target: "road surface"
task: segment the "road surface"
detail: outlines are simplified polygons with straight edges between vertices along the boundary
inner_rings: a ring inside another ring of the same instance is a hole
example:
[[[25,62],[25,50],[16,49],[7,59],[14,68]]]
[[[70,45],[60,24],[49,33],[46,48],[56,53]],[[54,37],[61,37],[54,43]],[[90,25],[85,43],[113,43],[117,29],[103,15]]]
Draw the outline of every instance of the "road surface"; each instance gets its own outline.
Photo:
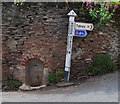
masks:
[[[3,102],[118,102],[118,72],[114,72],[103,76],[100,76],[86,80],[85,82],[80,84],[81,85],[67,87],[65,88],[58,88],[52,89],[45,91],[38,90],[34,91],[26,92],[3,92],[2,98]]]

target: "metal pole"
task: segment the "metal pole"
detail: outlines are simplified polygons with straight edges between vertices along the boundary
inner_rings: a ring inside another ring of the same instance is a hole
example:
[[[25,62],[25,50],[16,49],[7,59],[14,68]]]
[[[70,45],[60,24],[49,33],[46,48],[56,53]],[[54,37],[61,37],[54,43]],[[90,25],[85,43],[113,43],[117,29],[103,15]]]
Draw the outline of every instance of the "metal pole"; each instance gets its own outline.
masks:
[[[68,13],[69,19],[69,25],[68,32],[67,45],[66,58],[65,65],[65,69],[64,80],[65,82],[69,82],[70,73],[71,61],[72,47],[73,38],[74,32],[74,20],[76,15],[77,17],[77,14],[72,10]]]

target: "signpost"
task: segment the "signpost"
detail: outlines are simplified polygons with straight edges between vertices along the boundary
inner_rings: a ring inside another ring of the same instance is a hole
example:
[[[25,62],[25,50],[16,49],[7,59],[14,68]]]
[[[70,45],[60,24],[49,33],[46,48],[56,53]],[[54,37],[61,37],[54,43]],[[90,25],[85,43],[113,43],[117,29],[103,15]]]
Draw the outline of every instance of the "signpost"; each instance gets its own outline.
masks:
[[[65,67],[65,74],[64,78],[65,82],[68,82],[69,80],[70,70],[71,62],[71,58],[72,46],[74,31],[74,19],[76,15],[77,17],[77,15],[73,10],[68,13],[69,19],[69,24],[68,33],[67,46],[66,56]]]
[[[69,24],[68,31],[67,46],[66,56],[65,65],[65,69],[64,80],[65,82],[69,82],[70,73],[71,61],[72,46],[73,40],[73,36],[86,37],[87,35],[87,31],[86,30],[92,31],[94,27],[93,28],[93,24],[89,23],[74,22],[75,16],[77,16],[77,14],[72,10],[68,13],[69,19]]]

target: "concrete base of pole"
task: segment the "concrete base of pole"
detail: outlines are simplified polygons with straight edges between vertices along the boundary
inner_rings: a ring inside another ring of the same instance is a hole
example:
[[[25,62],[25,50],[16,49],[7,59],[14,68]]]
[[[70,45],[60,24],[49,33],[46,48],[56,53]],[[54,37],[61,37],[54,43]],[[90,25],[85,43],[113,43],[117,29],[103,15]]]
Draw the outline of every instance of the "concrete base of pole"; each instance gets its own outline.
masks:
[[[73,83],[67,82],[68,83],[62,82],[60,82],[55,85],[58,87],[65,87],[75,85]]]

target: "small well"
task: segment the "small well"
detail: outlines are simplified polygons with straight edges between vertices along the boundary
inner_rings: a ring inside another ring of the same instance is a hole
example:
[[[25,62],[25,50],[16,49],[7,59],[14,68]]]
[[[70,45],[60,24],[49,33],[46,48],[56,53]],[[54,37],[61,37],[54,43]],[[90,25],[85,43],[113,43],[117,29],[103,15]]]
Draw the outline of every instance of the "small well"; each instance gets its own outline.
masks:
[[[25,67],[25,81],[27,85],[32,86],[37,86],[42,85],[43,81],[44,66],[44,64],[41,60],[37,58],[33,58],[33,59],[28,60]]]

